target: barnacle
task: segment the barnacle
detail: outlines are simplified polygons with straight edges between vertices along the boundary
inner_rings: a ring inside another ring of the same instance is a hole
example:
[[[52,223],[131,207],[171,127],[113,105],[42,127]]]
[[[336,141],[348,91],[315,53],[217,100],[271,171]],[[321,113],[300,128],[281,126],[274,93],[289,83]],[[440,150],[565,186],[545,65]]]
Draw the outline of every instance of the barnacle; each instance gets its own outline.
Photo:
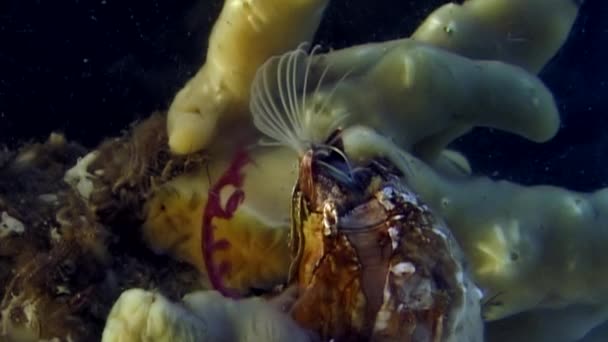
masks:
[[[481,341],[483,333],[479,303],[480,295],[462,265],[463,257],[450,233],[439,219],[400,180],[401,172],[385,159],[370,159],[367,164],[358,163],[358,177],[352,182],[344,183],[342,178],[337,178],[325,165],[342,163],[345,155],[331,151],[327,153],[316,153],[321,147],[314,147],[302,158],[299,177],[293,200],[292,246],[294,257],[289,280],[300,287],[301,295],[292,308],[293,318],[305,327],[318,332],[323,340],[389,340],[397,338],[408,340]]]

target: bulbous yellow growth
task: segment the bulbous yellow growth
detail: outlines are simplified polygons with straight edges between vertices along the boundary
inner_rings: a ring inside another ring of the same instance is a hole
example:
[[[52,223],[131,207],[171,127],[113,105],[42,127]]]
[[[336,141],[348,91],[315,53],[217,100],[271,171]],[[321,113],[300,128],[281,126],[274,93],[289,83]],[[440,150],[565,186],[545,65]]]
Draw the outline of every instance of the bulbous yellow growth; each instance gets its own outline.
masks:
[[[167,127],[171,151],[177,154],[186,154],[198,151],[207,147],[215,135],[218,122],[248,115],[248,107],[250,86],[257,68],[272,56],[283,53],[294,48],[301,42],[311,40],[319,23],[328,0],[299,0],[295,1],[275,0],[227,0],[210,36],[206,62],[196,75],[177,94],[169,110]]]
[[[357,160],[367,160],[379,155],[390,160],[404,173],[406,182],[436,213],[445,220],[464,251],[477,284],[486,294],[484,316],[486,320],[498,320],[518,313],[543,309],[563,309],[569,306],[589,305],[604,309],[608,296],[605,290],[608,279],[608,273],[596,271],[607,267],[607,259],[602,257],[608,233],[604,228],[608,225],[606,210],[608,202],[608,188],[589,193],[581,193],[546,185],[528,187],[505,181],[496,181],[483,177],[454,177],[441,174],[419,159],[400,149],[391,141],[369,129],[354,126],[343,133],[343,141],[346,154]],[[566,315],[566,311],[556,312],[557,315]]]
[[[462,4],[448,3],[434,11],[421,25],[411,37],[416,40],[422,41],[472,59],[498,60],[519,66],[536,74],[552,58],[566,40],[578,13],[578,5],[574,0],[468,0]]]
[[[229,263],[231,268],[223,280],[228,287],[244,292],[251,288],[269,288],[283,282],[286,278],[290,261],[287,236],[289,229],[289,201],[292,185],[295,180],[295,171],[289,166],[296,162],[292,152],[287,150],[264,149],[252,155],[253,162],[244,168],[244,179],[243,190],[245,194],[245,200],[230,219],[214,218],[212,224],[216,227],[213,232],[214,241],[225,240],[230,244],[229,249],[213,251],[214,265],[225,261]],[[179,260],[189,263],[206,274],[206,270],[202,252],[207,246],[202,245],[202,219],[204,207],[207,202],[209,184],[217,180],[224,170],[226,162],[218,160],[202,170],[194,173],[180,176],[159,188],[146,204],[146,218],[142,228],[143,238],[152,249],[160,253],[166,253]],[[230,188],[225,192],[221,191],[222,204]]]

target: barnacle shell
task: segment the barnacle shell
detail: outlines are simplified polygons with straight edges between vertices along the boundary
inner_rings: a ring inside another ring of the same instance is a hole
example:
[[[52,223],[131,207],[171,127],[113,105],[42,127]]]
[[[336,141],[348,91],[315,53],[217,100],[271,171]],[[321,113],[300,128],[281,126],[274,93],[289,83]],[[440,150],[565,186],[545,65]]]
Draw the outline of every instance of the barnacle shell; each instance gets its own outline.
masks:
[[[482,294],[474,285],[463,268],[461,253],[448,229],[402,182],[397,171],[385,160],[375,160],[348,177],[350,169],[341,174],[341,165],[335,149],[320,153],[313,149],[302,158],[300,176],[293,198],[293,227],[291,243],[295,255],[290,274],[291,281],[299,284],[301,296],[292,309],[293,318],[303,326],[319,333],[323,340],[477,341],[482,341],[482,324],[479,302]]]

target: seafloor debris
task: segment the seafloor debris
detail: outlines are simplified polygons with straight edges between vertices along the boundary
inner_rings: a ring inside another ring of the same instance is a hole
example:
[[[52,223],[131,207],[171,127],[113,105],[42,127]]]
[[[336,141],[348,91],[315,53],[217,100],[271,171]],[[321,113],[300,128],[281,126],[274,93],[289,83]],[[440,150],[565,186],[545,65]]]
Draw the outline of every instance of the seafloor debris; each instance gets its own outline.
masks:
[[[178,175],[199,169],[206,159],[202,153],[179,156],[170,154],[167,144],[166,123],[166,116],[160,113],[155,113],[150,117],[133,125],[125,136],[106,140],[93,152],[96,156],[91,162],[87,169],[91,176],[94,189],[90,195],[89,202],[96,213],[102,218],[111,222],[118,220],[133,219],[141,220],[145,215],[143,211],[143,204],[151,195],[156,188]]]
[[[138,225],[121,225],[125,222],[136,222],[139,215],[134,215],[128,220],[118,220],[116,215],[107,215],[91,202],[98,198],[92,191],[89,203],[82,195],[82,187],[71,188],[63,179],[66,173],[87,150],[66,141],[62,135],[52,134],[48,141],[42,144],[30,144],[7,156],[0,169],[0,211],[2,215],[0,243],[0,341],[33,341],[57,339],[61,341],[85,341],[98,340],[113,302],[124,289],[134,287],[157,288],[170,298],[177,298],[199,287],[199,273],[191,267],[151,253],[141,242]],[[115,159],[123,152],[125,158],[138,156],[150,164],[158,154],[143,156],[132,148],[116,148],[111,151]],[[115,211],[124,212],[133,204],[129,201],[121,202],[120,187],[108,193]],[[139,176],[125,182],[138,189],[144,188],[155,170],[148,169]],[[92,164],[80,174],[93,175],[93,181],[98,182],[103,175]],[[112,140],[113,144],[138,144],[134,136]],[[104,158],[104,151],[100,149],[96,158]],[[136,197],[145,194],[138,191]]]

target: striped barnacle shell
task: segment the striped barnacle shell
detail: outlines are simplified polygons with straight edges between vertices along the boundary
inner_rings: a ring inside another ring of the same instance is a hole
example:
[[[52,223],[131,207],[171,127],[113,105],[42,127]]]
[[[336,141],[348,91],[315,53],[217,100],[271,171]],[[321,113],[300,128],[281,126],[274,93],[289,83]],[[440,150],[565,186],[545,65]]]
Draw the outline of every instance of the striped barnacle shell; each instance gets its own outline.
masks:
[[[291,311],[294,319],[304,327],[317,332],[323,340],[348,341],[358,340],[391,341],[482,341],[482,325],[479,302],[481,296],[463,268],[462,254],[448,229],[418,197],[406,187],[399,172],[387,160],[375,159],[367,165],[351,167],[338,142],[334,144],[314,147],[302,156],[300,166],[299,179],[293,193],[291,246],[294,258],[290,271],[290,282],[299,285],[301,295]]]

